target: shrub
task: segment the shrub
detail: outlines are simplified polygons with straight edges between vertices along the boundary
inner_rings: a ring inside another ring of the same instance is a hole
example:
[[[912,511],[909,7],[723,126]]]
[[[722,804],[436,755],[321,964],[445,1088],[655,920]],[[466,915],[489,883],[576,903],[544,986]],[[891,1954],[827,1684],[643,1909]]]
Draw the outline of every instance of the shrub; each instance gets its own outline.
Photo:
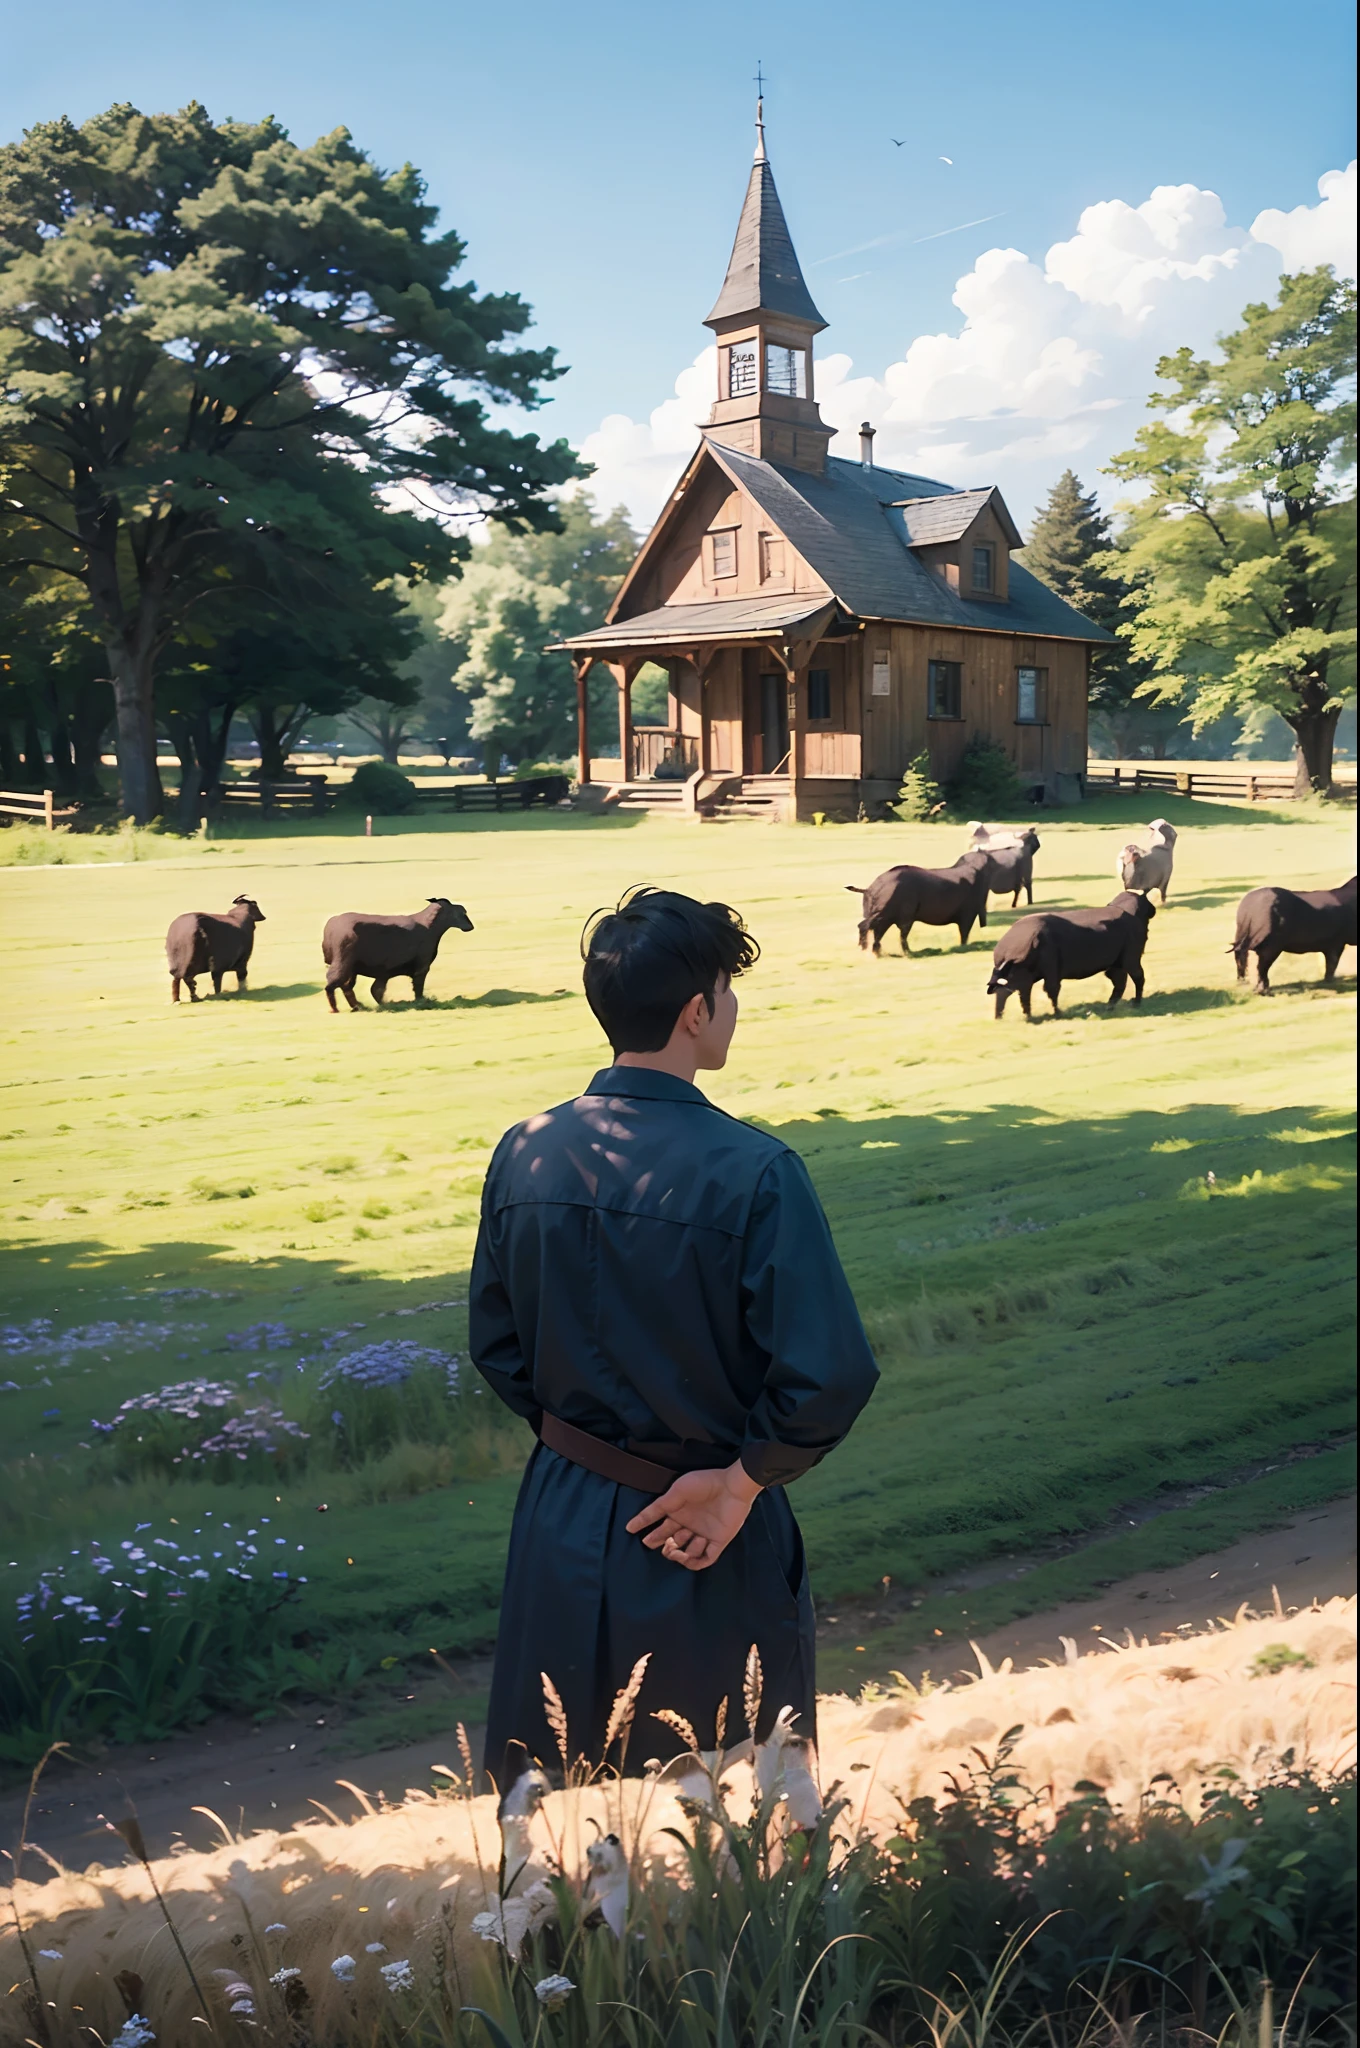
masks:
[[[372,814],[397,815],[410,811],[416,800],[415,785],[411,779],[392,766],[381,762],[365,762],[358,767],[344,792],[346,800]]]
[[[929,754],[923,751],[911,761],[901,784],[896,803],[891,808],[896,817],[905,822],[923,821],[938,813],[944,807],[944,792],[932,776]]]
[[[956,771],[945,787],[950,806],[957,811],[977,817],[993,816],[1015,808],[1023,799],[1024,792],[1015,766],[1002,746],[975,734],[968,742]]]

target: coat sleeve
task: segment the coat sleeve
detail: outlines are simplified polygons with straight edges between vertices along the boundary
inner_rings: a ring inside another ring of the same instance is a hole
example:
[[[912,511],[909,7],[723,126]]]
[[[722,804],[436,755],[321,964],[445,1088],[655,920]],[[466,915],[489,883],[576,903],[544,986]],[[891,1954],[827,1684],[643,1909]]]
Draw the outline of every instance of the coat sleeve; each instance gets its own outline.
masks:
[[[497,1161],[494,1157],[484,1187],[469,1293],[469,1344],[473,1363],[499,1398],[516,1414],[528,1420],[537,1431],[543,1410],[535,1395],[502,1270],[503,1231],[507,1228],[507,1212],[498,1210],[496,1198]]]
[[[742,1278],[744,1314],[748,1335],[770,1359],[761,1394],[749,1412],[741,1457],[748,1474],[762,1485],[783,1485],[812,1467],[844,1438],[877,1384],[878,1371],[827,1222],[802,1160],[785,1151],[767,1168],[758,1185],[745,1237]]]

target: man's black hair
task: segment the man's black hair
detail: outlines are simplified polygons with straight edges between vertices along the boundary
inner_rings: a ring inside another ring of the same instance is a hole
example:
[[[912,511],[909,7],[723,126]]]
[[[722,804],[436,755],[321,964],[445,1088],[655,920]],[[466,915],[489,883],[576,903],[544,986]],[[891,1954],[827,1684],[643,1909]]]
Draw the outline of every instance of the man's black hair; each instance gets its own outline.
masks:
[[[666,1047],[682,1010],[696,994],[704,997],[711,1017],[718,981],[739,975],[757,960],[760,949],[736,912],[723,903],[704,904],[676,892],[641,886],[625,894],[616,909],[597,912],[587,924],[582,941],[584,992],[614,1052],[654,1053]]]

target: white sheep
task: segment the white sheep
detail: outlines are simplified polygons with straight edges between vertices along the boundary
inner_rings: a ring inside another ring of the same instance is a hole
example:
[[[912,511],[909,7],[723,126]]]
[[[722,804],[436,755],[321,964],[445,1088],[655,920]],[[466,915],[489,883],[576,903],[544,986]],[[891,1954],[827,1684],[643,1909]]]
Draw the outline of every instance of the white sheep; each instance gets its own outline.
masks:
[[[1146,845],[1130,840],[1120,851],[1116,871],[1122,887],[1127,890],[1148,893],[1157,889],[1164,905],[1173,868],[1176,831],[1165,819],[1156,819],[1148,826]]]

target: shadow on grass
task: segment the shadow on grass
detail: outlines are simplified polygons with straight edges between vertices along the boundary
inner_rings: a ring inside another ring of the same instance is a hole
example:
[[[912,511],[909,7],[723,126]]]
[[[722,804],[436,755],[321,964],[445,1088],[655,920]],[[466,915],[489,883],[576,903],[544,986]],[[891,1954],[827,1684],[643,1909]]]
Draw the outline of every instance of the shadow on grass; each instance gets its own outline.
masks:
[[[1065,983],[1060,997],[1061,1011],[1055,1020],[1041,988],[1035,988],[1033,1023],[1111,1018],[1123,1014],[1150,1017],[1188,1014],[1232,1007],[1240,998],[1236,988],[1195,987],[1161,993],[1148,993],[1140,1004],[1134,1004],[1128,991],[1118,1003],[1111,1003],[1107,997],[1068,998],[1073,984]],[[1025,1021],[1013,997],[1007,1007],[1003,1022],[1015,1017]]]
[[[449,1011],[472,1010],[553,1003],[571,999],[573,992],[563,989],[547,992],[510,989],[490,989],[477,996],[457,996],[449,998],[393,999],[389,996],[381,1005],[361,1002],[361,1007],[379,1009],[384,1013],[402,1013],[412,1011]]]

